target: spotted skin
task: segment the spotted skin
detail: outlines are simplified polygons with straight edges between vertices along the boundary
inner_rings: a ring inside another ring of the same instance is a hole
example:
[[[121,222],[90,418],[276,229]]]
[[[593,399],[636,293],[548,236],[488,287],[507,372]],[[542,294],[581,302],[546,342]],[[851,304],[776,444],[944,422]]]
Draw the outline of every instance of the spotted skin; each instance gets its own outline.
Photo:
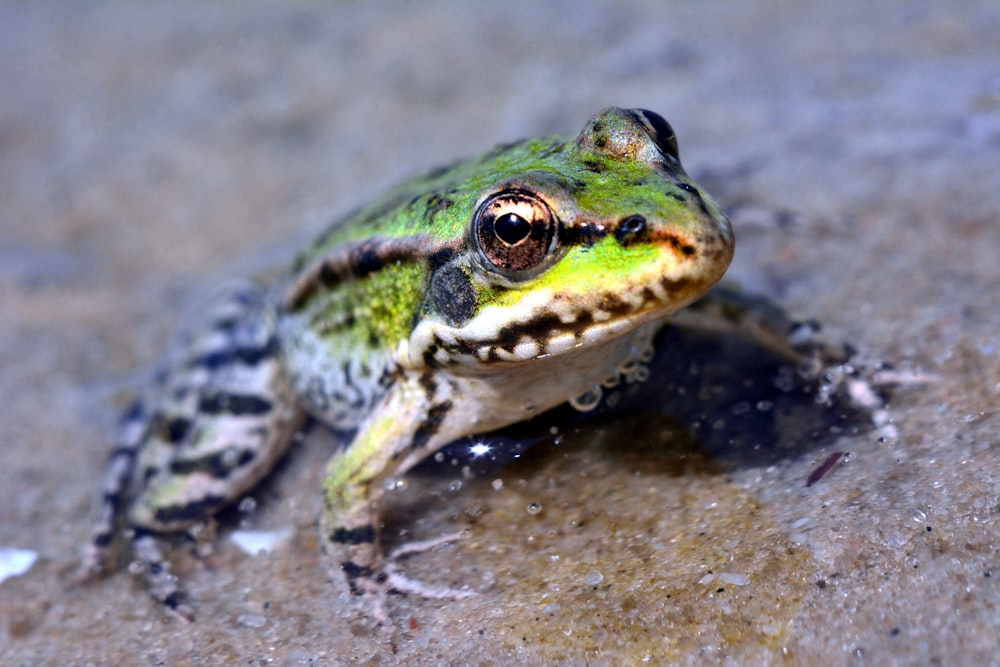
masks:
[[[86,566],[88,574],[106,568],[113,539],[121,522],[132,532],[133,560],[139,565],[152,597],[185,618],[193,615],[156,542],[155,535],[183,531],[219,510],[258,483],[285,451],[303,414],[291,396],[280,361],[273,322],[260,287],[252,285],[234,291],[221,301],[208,324],[184,349],[186,353],[173,361],[147,401],[136,401],[123,415],[119,436],[106,469],[99,516]]]

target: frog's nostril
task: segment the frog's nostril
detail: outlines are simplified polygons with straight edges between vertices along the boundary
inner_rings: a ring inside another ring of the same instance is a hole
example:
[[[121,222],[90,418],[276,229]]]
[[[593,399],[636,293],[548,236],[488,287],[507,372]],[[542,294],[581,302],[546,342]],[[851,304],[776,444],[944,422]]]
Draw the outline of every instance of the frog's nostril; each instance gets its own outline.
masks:
[[[618,225],[615,231],[615,236],[619,243],[626,244],[636,240],[643,235],[647,228],[646,219],[641,215],[631,215],[621,220]]]

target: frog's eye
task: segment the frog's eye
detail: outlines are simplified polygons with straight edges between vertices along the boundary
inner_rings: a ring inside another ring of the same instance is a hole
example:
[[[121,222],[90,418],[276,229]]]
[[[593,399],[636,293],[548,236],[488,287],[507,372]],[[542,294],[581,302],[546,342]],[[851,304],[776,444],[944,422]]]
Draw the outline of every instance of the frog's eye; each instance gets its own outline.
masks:
[[[473,234],[482,257],[495,268],[504,273],[529,270],[539,265],[552,249],[557,227],[556,218],[546,204],[535,195],[522,191],[505,191],[494,195],[483,202],[476,211],[473,223]]]
[[[656,113],[645,109],[635,109],[634,111],[640,118],[647,133],[654,142],[659,150],[665,155],[670,156],[679,161],[679,149],[675,132],[671,126],[663,117]]]

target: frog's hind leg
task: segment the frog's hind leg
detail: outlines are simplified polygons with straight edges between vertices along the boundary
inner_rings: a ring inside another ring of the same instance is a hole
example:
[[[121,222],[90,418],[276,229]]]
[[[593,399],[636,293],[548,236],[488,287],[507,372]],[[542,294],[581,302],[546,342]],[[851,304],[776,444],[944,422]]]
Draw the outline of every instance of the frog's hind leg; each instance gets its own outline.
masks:
[[[99,521],[94,534],[88,568],[95,572],[105,564],[120,516],[133,535],[133,556],[152,596],[169,609],[187,618],[191,610],[183,603],[183,594],[157,544],[157,535],[183,532],[230,504],[260,481],[287,449],[302,417],[286,378],[274,321],[264,290],[254,284],[230,292],[213,311],[210,320],[189,339],[167,367],[148,412],[138,407],[129,413],[106,473]]]

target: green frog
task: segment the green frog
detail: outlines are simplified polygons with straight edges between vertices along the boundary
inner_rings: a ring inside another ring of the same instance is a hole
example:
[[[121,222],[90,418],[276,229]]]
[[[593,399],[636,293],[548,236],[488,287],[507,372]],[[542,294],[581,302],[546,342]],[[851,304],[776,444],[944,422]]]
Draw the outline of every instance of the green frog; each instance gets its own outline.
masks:
[[[354,435],[327,463],[321,493],[320,542],[333,577],[353,593],[380,601],[387,590],[456,598],[469,593],[410,580],[382,550],[380,512],[384,495],[411,467],[459,438],[521,422],[564,402],[586,410],[609,382],[640,380],[654,334],[677,311],[706,294],[723,276],[734,253],[732,225],[716,203],[688,177],[681,165],[675,133],[664,118],[647,110],[608,108],[591,117],[577,136],[539,138],[498,146],[482,155],[410,180],[326,229],[276,281],[249,283],[231,291],[161,374],[151,395],[127,411],[105,475],[100,513],[86,567],[88,575],[106,569],[116,535],[126,527],[135,564],[155,600],[187,619],[193,611],[162,553],[158,537],[187,530],[244,496],[276,465],[307,416]]]

